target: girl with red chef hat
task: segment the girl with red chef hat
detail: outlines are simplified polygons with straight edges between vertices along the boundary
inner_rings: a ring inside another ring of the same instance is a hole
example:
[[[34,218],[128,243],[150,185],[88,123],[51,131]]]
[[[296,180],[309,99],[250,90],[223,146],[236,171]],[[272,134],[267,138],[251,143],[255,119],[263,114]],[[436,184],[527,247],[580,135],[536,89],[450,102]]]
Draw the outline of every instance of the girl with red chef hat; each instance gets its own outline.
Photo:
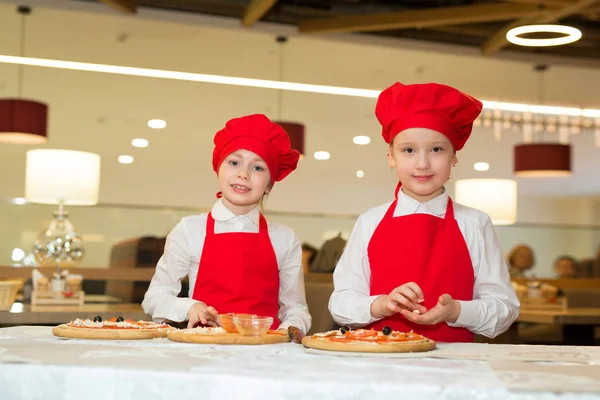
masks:
[[[212,164],[217,175],[220,191],[211,212],[183,218],[168,236],[164,254],[158,262],[155,274],[142,304],[143,309],[156,320],[187,321],[189,329],[198,323],[205,325],[216,325],[219,313],[247,313],[273,317],[274,322],[271,329],[289,329],[298,337],[299,331],[305,333],[309,330],[311,320],[305,300],[300,243],[293,230],[287,226],[267,221],[258,209],[263,196],[269,193],[275,183],[282,180],[296,169],[300,154],[291,148],[290,139],[283,129],[263,115],[251,115],[230,120],[215,136]],[[184,276],[190,278],[189,298],[177,298]]]
[[[452,167],[458,162],[456,152],[462,149],[471,133],[473,122],[481,112],[482,102],[451,87],[434,83],[407,85],[396,83],[379,94],[375,112],[382,127],[383,138],[389,146],[388,163],[399,179],[394,201],[367,211],[359,217],[347,246],[334,272],[335,289],[330,299],[329,309],[337,323],[351,327],[389,328],[400,331],[414,331],[439,342],[473,342],[474,333],[493,337],[507,330],[518,315],[520,305],[511,285],[507,267],[490,219],[485,213],[453,202],[443,187],[449,179]]]

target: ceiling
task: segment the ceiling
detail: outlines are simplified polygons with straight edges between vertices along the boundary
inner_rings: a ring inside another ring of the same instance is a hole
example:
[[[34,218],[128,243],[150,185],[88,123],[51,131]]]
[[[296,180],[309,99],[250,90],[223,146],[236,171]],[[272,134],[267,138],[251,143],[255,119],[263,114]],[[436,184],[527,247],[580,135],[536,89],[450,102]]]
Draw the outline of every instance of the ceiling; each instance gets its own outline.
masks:
[[[396,180],[386,164],[386,146],[380,138],[380,128],[373,114],[375,99],[284,91],[280,110],[278,92],[273,90],[29,67],[24,74],[24,95],[50,104],[49,144],[39,147],[71,149],[96,152],[102,156],[100,202],[107,203],[203,207],[212,204],[217,187],[210,160],[213,134],[230,118],[255,112],[306,123],[307,156],[290,178],[277,184],[266,206],[275,210],[355,214],[390,199]],[[152,18],[97,12],[97,4],[87,10],[71,10],[49,7],[36,7],[28,22],[27,56],[278,80],[280,69],[279,49],[273,34],[211,26],[204,20],[173,21],[181,13],[154,12]],[[537,77],[530,63],[347,42],[299,36],[285,45],[285,80],[381,90],[395,81],[412,82],[436,81],[454,85],[482,99],[530,103],[538,102]],[[575,174],[569,179],[518,179],[521,196],[600,196],[600,148],[595,146],[593,134],[572,135]],[[495,140],[491,129],[478,127],[464,150],[459,153],[459,162],[452,179],[483,177],[492,178],[512,178],[512,146],[522,140],[518,132],[506,132],[500,141]],[[548,71],[545,98],[550,104],[600,109],[596,88],[600,87],[600,69],[553,65]],[[24,193],[26,147],[0,143],[0,198],[22,197]],[[19,18],[14,11],[14,4],[0,4],[0,54],[19,54]],[[17,66],[0,63],[0,97],[12,97],[17,91]],[[146,120],[159,117],[167,121],[167,128],[159,131],[147,128]],[[130,141],[137,137],[149,139],[151,145],[145,149],[131,148]],[[369,135],[373,141],[365,147],[351,143],[354,135]],[[329,161],[317,161],[310,155],[317,150],[327,150],[333,155]],[[474,172],[473,163],[486,160],[491,166],[490,172]],[[117,156],[128,153],[136,158],[132,165],[118,164]],[[357,169],[366,172],[363,179],[356,178]],[[73,4],[56,0],[52,4]]]
[[[478,49],[482,54],[488,56],[500,52],[520,52],[538,54],[547,54],[586,59],[600,59],[600,1],[591,0],[385,0],[77,0],[91,2],[99,1],[124,13],[135,12],[136,8],[148,8],[231,17],[242,21],[245,26],[251,26],[260,21],[272,22],[297,26],[301,35],[349,33],[418,40],[428,42],[464,45]],[[570,45],[541,48],[522,47],[510,44],[505,39],[506,32],[512,27],[537,23],[561,23],[579,28],[583,33],[583,39]]]

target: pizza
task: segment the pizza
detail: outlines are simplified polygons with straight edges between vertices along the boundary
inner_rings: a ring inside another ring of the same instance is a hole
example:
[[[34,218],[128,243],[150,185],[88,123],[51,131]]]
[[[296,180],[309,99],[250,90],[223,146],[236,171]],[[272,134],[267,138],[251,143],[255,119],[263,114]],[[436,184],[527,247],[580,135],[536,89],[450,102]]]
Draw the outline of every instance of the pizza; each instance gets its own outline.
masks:
[[[254,345],[284,343],[289,342],[289,337],[286,331],[276,330],[269,330],[266,334],[259,336],[245,336],[238,333],[230,333],[221,327],[198,327],[194,328],[169,331],[167,335],[168,339],[172,341],[185,343],[208,344],[241,345]]]
[[[402,352],[419,352],[433,350],[436,346],[436,342],[416,333],[412,331],[407,332],[394,331],[387,326],[381,331],[370,329],[359,329],[353,330],[347,327],[322,333],[318,333],[303,338],[302,343],[305,347],[314,349],[347,352],[399,353]]]
[[[169,330],[175,329],[166,323],[159,323],[151,321],[136,321],[120,317],[103,320],[99,315],[92,320],[88,319],[76,319],[68,323],[57,326],[52,331],[55,336],[69,338],[94,339],[117,340],[125,340],[148,339],[166,337]]]

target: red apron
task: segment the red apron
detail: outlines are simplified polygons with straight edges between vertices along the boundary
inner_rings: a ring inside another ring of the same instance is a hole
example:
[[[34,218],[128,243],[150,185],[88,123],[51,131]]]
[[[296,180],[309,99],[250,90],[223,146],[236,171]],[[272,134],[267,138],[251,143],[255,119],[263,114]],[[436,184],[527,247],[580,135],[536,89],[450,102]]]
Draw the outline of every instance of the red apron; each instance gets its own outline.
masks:
[[[429,310],[437,304],[440,294],[450,294],[454,300],[473,300],[474,270],[464,238],[454,217],[453,202],[449,197],[445,218],[424,214],[415,214],[393,218],[398,199],[393,202],[375,231],[368,246],[368,254],[371,272],[370,295],[387,295],[395,288],[407,282],[414,282],[422,289],[424,296],[423,305]],[[381,330],[385,325],[400,331],[414,331],[436,341],[445,342],[474,342],[474,334],[464,328],[449,327],[445,321],[434,325],[415,324],[398,313],[371,324],[372,328]]]
[[[207,217],[206,235],[193,294],[193,298],[213,307],[221,314],[230,313],[247,313],[273,317],[274,322],[270,329],[277,329],[280,323],[277,317],[279,308],[278,304],[280,283],[277,259],[268,234],[267,222],[261,213],[258,233],[235,232],[215,234],[214,229],[215,222],[210,212]]]

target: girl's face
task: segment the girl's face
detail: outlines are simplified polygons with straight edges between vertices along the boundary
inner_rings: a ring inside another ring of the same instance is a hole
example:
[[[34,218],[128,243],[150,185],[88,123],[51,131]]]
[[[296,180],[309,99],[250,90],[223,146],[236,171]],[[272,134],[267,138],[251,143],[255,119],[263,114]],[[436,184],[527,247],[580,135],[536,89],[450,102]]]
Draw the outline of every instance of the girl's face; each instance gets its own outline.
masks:
[[[452,145],[446,136],[434,130],[423,128],[410,128],[399,133],[393,140],[388,157],[388,165],[395,170],[398,178],[402,183],[402,190],[409,196],[420,202],[425,202],[439,196],[443,191],[443,187],[450,177],[451,166],[457,162]]]
[[[240,149],[227,156],[219,167],[218,176],[219,187],[222,194],[223,203],[236,215],[242,215],[248,213],[258,205],[262,197],[266,192],[270,186],[270,172],[265,162],[256,154],[250,151]]]

